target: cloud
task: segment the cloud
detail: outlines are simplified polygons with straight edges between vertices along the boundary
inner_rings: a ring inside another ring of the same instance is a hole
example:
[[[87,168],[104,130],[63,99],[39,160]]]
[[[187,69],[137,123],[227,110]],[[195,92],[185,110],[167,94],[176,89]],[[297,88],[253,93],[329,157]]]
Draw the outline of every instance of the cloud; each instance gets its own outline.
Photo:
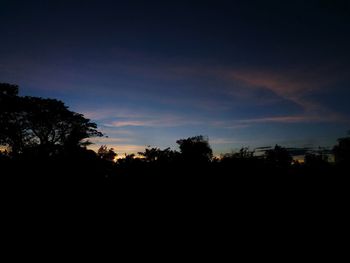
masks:
[[[169,119],[163,118],[165,119],[161,119],[141,120],[132,120],[118,121],[114,121],[110,123],[105,123],[104,125],[108,127],[117,127],[115,128],[124,127],[134,126],[137,127],[174,127],[193,124],[189,121],[178,119]]]
[[[210,139],[209,142],[212,145],[230,144],[237,143],[237,140],[233,140],[232,138],[212,138],[214,139]]]
[[[270,90],[279,96],[290,100],[304,107],[308,106],[301,100],[306,93],[311,92],[322,87],[318,82],[313,81],[309,81],[301,76],[297,74],[293,74],[289,72],[284,72],[280,70],[275,71],[271,70],[260,70],[250,69],[246,70],[238,69],[234,69],[232,70],[228,69],[221,72],[222,76],[226,78],[230,79],[234,81],[239,81],[247,85],[245,86],[251,89],[264,88]]]
[[[242,94],[243,98],[249,100],[249,96],[254,94],[259,89],[264,89],[269,90],[281,98],[292,102],[300,106],[303,111],[302,115],[294,116],[296,115],[273,117],[268,117],[246,121],[246,123],[251,122],[295,122],[316,121],[325,122],[344,121],[346,117],[331,109],[315,100],[312,100],[312,94],[327,90],[334,89],[334,85],[339,79],[329,72],[335,72],[332,68],[321,68],[305,69],[303,67],[297,70],[269,70],[263,69],[259,70],[253,69],[219,69],[216,74],[233,82],[233,83],[240,82],[244,84],[247,91]],[[235,95],[239,95],[234,90],[228,92]]]
[[[275,68],[239,67],[220,65],[214,66],[210,61],[191,63],[179,63],[179,61],[167,61],[153,58],[141,53],[136,53],[126,50],[116,49],[108,63],[100,61],[93,63],[89,62],[83,69],[83,71],[77,70],[77,63],[73,61],[62,61],[57,65],[51,63],[49,67],[45,67],[35,60],[25,59],[19,64],[7,62],[10,71],[26,77],[26,83],[29,77],[35,76],[33,84],[37,87],[59,90],[69,87],[73,87],[75,83],[90,83],[91,74],[82,74],[96,71],[98,73],[107,71],[110,78],[108,87],[103,89],[103,93],[99,88],[100,96],[109,89],[117,85],[118,79],[111,78],[120,71],[129,76],[144,77],[148,80],[152,79],[163,80],[156,85],[164,85],[178,81],[198,80],[194,86],[188,85],[180,87],[181,91],[174,94],[169,92],[167,86],[140,90],[138,87],[123,91],[123,96],[127,94],[135,96],[142,101],[153,101],[162,104],[163,109],[170,105],[175,106],[179,110],[185,106],[194,109],[200,109],[204,112],[214,112],[219,113],[229,111],[234,103],[251,104],[253,108],[260,103],[267,107],[280,98],[298,105],[302,108],[304,114],[285,116],[274,116],[280,113],[275,112],[261,118],[256,118],[232,124],[231,128],[243,128],[248,124],[265,122],[270,123],[294,123],[310,121],[316,122],[339,121],[347,118],[313,99],[309,95],[326,89],[330,89],[337,80],[344,77],[343,70],[337,63],[330,63],[325,66],[301,66],[293,68]],[[128,109],[111,107],[104,109],[78,109],[77,112],[83,112],[85,116],[106,126],[105,128],[138,127],[175,127],[179,126],[205,124],[218,127],[230,126],[227,120],[220,121],[220,116],[213,120],[205,117],[189,116],[182,116],[178,113],[162,114],[142,109]],[[208,77],[218,81],[216,86],[206,85],[205,81],[199,81]],[[256,100],[260,90],[267,90],[277,96],[261,96]],[[121,54],[128,63],[121,64],[117,60],[112,58]],[[226,94],[225,100],[210,95],[219,93]],[[75,70],[65,71],[59,66],[66,65]],[[54,75],[46,84],[47,78],[37,77]],[[232,85],[222,85],[221,81],[227,81]],[[136,94],[132,93],[133,89],[139,89]],[[187,88],[194,90],[183,93]],[[211,90],[215,92],[207,92]]]
[[[161,61],[157,61],[147,68],[141,65],[127,69],[152,78],[165,78],[170,81],[175,81],[180,78],[185,79],[202,79],[211,78],[217,80],[218,85],[212,86],[205,86],[206,91],[212,90],[218,93],[226,94],[239,100],[249,103],[271,105],[278,100],[288,101],[300,107],[304,112],[304,116],[288,116],[290,122],[307,121],[324,121],[322,122],[343,120],[346,118],[330,108],[320,103],[316,100],[310,99],[310,95],[327,90],[334,89],[334,84],[341,79],[347,78],[345,71],[340,62],[339,63],[330,61],[321,65],[297,65],[293,68],[289,67],[275,68],[270,67],[262,68],[253,67],[247,68],[240,68],[221,65],[215,66],[209,66],[205,63],[198,64],[192,64],[166,63]],[[229,110],[230,106],[221,100],[219,104],[214,98],[209,96],[205,97],[196,96],[184,97],[182,99],[163,95],[157,99],[167,104],[177,105],[186,103],[193,106],[197,106],[207,111],[212,111],[216,110],[221,111]],[[266,121],[271,122],[284,122],[288,121],[283,115],[280,119],[269,120],[267,115]],[[271,91],[271,95],[261,96],[261,90]],[[227,81],[233,84],[229,88],[219,81]],[[132,125],[139,125],[136,123],[129,123]],[[255,97],[260,96],[258,101]],[[200,89],[198,94],[201,94]]]
[[[322,122],[329,121],[331,120],[326,120],[321,116],[308,116],[300,115],[294,116],[290,115],[292,116],[283,116],[271,117],[267,117],[241,120],[238,122],[246,124],[263,123],[295,123],[314,122]]]
[[[103,123],[104,126],[109,127],[114,127],[116,128],[133,126],[138,127],[174,127],[192,125],[196,125],[203,124],[203,121],[195,118],[183,116],[180,114],[170,114],[152,113],[142,115],[137,115],[137,117],[128,117],[118,118],[121,120],[116,120],[108,122]]]
[[[103,133],[108,136],[121,137],[129,136],[130,137],[135,135],[135,132],[127,129],[116,129],[113,127],[107,127],[103,126],[100,128]]]
[[[208,121],[208,125],[209,125],[214,128],[218,128],[233,129],[242,129],[247,128],[251,126],[249,123],[243,123],[238,120],[231,121],[229,120],[215,120],[213,121]]]
[[[154,121],[150,120],[151,121],[145,121],[136,120],[132,121],[114,121],[110,123],[105,123],[104,125],[108,127],[119,127],[136,126],[140,126],[147,127],[160,125],[158,121]]]
[[[274,68],[270,67],[262,68],[253,67],[247,68],[240,68],[221,65],[215,66],[208,66],[204,63],[200,64],[190,64],[186,65],[157,63],[153,65],[152,70],[146,69],[143,74],[157,78],[166,76],[170,80],[175,80],[180,76],[201,79],[209,77],[219,80],[231,82],[231,88],[220,84],[213,87],[206,87],[206,89],[213,89],[227,94],[236,98],[244,100],[248,103],[262,90],[267,90],[278,96],[276,97],[270,96],[260,97],[261,101],[254,100],[255,105],[258,103],[274,103],[278,98],[289,101],[299,106],[303,109],[305,116],[290,116],[289,119],[295,122],[308,120],[337,121],[345,118],[340,114],[315,100],[310,99],[310,95],[328,90],[334,90],[334,86],[339,80],[348,78],[347,71],[341,62],[329,61],[319,65],[295,65],[295,68],[290,67]],[[208,110],[214,109],[213,105],[217,105],[215,99],[209,98],[208,101],[202,100],[204,108]],[[162,98],[172,104],[173,98]],[[225,105],[219,110],[227,110],[229,106]],[[275,122],[280,121],[284,122],[287,120],[282,118],[273,121]],[[139,67],[138,71],[143,71]]]
[[[95,144],[111,144],[122,143],[129,142],[133,139],[128,138],[124,138],[108,137],[102,137],[100,138],[95,138],[90,141],[94,143]]]
[[[113,118],[135,118],[142,117],[143,115],[134,110],[123,108],[114,107],[110,107],[110,108],[97,109],[93,109],[89,108],[90,109],[83,108],[79,109],[79,112],[83,112],[84,116],[95,121],[108,119]]]

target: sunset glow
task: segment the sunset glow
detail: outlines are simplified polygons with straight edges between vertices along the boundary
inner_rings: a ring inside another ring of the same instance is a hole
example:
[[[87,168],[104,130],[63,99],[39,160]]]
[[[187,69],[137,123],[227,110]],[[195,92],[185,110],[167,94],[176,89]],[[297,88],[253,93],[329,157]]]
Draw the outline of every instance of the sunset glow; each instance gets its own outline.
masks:
[[[336,4],[330,9],[325,8],[316,1],[252,1],[251,6],[244,1],[203,2],[199,4],[189,1],[141,1],[137,3],[126,1],[50,1],[43,3],[32,1],[2,1],[0,9],[0,31],[2,38],[0,45],[0,82],[19,84],[21,95],[56,98],[62,100],[74,111],[83,113],[86,117],[97,123],[99,128],[107,137],[95,139],[91,149],[97,150],[101,144],[114,148],[119,155],[139,152],[149,146],[178,149],[175,140],[201,134],[208,136],[215,155],[248,146],[252,149],[262,146],[278,144],[285,146],[308,147],[331,146],[350,128],[350,63],[350,20]]]

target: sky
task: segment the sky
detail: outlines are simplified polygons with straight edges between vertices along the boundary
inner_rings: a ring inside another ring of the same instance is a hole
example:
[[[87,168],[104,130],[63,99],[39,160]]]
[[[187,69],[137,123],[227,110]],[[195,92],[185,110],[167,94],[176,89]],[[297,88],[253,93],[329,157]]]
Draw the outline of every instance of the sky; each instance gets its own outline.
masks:
[[[113,147],[120,154],[142,151],[147,146],[176,149],[176,140],[198,135],[207,136],[215,154],[224,153],[244,147],[254,148],[278,144],[287,147],[308,147],[331,146],[350,129],[350,2],[345,0],[241,1],[128,1],[84,0],[34,1],[0,0],[0,81],[20,85],[20,95],[56,98],[64,101],[72,110],[83,114],[97,124],[100,130],[107,136],[94,140],[96,148],[103,144]]]

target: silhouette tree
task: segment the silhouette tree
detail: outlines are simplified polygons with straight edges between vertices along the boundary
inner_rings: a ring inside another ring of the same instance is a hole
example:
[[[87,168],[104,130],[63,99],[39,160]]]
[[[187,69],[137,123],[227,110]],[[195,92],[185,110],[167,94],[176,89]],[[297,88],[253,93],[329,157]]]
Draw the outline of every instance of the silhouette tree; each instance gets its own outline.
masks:
[[[14,85],[6,83],[0,83],[0,99],[6,98],[7,97],[11,97],[13,98],[17,96],[18,94],[18,85]],[[7,102],[5,100],[1,102],[3,103]]]
[[[146,162],[152,163],[156,162],[163,163],[168,163],[176,160],[179,154],[178,152],[174,151],[172,151],[169,147],[163,150],[160,149],[156,147],[154,148],[146,148],[144,152],[138,152],[139,155],[143,156]]]
[[[328,155],[327,155],[320,153],[307,153],[306,155],[305,153],[304,159],[305,165],[309,167],[314,167],[321,168],[329,164],[328,161]]]
[[[117,155],[114,150],[113,148],[107,149],[109,148],[105,145],[102,145],[98,150],[97,154],[99,158],[105,160],[110,161],[114,161],[114,160]]]
[[[290,166],[292,162],[293,159],[288,150],[283,147],[276,145],[273,149],[267,150],[265,153],[265,160],[271,165],[278,168],[286,168]]]
[[[347,137],[337,139],[338,143],[335,147],[334,145],[333,151],[335,159],[335,162],[339,164],[349,164],[350,162],[350,136]],[[348,132],[349,134],[350,135],[350,132]]]
[[[22,97],[18,96],[18,86],[7,84],[0,84],[0,145],[8,146],[12,155],[17,155],[27,150],[34,150],[47,154],[52,154],[58,151],[71,149],[77,147],[88,145],[90,142],[84,139],[103,135],[97,129],[97,125],[86,118],[81,114],[70,111],[66,105],[61,101],[53,99],[47,99],[35,97]]]
[[[240,152],[225,153],[227,154],[222,155],[222,159],[231,159],[244,160],[248,160],[254,158],[254,151],[250,151],[248,147],[243,147],[238,151]]]
[[[176,142],[179,146],[181,153],[181,154],[185,161],[200,162],[210,162],[213,156],[213,153],[208,141],[208,139],[203,137],[201,134],[200,136],[190,137],[186,139],[181,139],[176,141]]]
[[[5,83],[0,83],[0,145],[10,147],[10,150],[14,153],[18,153],[23,150],[24,144],[28,143],[30,137],[26,130],[26,124],[24,120],[23,107],[18,96],[18,86]]]

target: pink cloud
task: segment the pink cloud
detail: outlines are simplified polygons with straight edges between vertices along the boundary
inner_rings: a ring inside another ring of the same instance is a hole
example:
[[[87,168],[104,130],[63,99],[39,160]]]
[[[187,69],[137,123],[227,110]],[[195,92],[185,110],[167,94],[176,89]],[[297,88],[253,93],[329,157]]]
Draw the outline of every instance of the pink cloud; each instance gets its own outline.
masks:
[[[153,119],[145,119],[131,120],[133,119],[128,120],[114,121],[110,123],[105,123],[104,125],[108,127],[123,127],[132,126],[153,127],[173,127],[187,125],[192,125],[201,124],[202,122],[195,120],[188,119],[180,117],[163,116],[157,118],[157,117]]]
[[[293,115],[289,116],[283,116],[271,117],[267,117],[251,119],[240,120],[241,123],[249,124],[260,123],[294,123],[313,122],[323,122],[326,120],[320,116],[311,116],[297,115],[291,116]]]
[[[263,88],[271,91],[280,97],[293,102],[302,107],[304,114],[297,116],[286,116],[266,118],[256,119],[260,122],[294,122],[317,121],[344,121],[346,118],[340,114],[330,109],[314,100],[310,99],[313,93],[323,91],[330,89],[337,80],[337,78],[327,74],[327,68],[316,68],[312,69],[286,70],[275,70],[237,69],[225,69],[217,70],[215,73],[229,80],[242,82],[248,90],[254,91],[256,89]],[[249,93],[243,93],[243,96],[249,96]],[[332,69],[328,68],[328,71],[332,72]]]
[[[102,120],[110,118],[138,118],[144,116],[144,115],[137,112],[133,110],[127,109],[123,109],[115,107],[110,107],[112,108],[96,109],[80,109],[79,112],[83,112],[84,116],[88,118],[96,121],[98,120]]]
[[[102,137],[100,138],[95,138],[91,140],[94,144],[100,144],[98,145],[105,144],[110,144],[130,142],[131,140],[130,138],[126,138],[110,137]]]

